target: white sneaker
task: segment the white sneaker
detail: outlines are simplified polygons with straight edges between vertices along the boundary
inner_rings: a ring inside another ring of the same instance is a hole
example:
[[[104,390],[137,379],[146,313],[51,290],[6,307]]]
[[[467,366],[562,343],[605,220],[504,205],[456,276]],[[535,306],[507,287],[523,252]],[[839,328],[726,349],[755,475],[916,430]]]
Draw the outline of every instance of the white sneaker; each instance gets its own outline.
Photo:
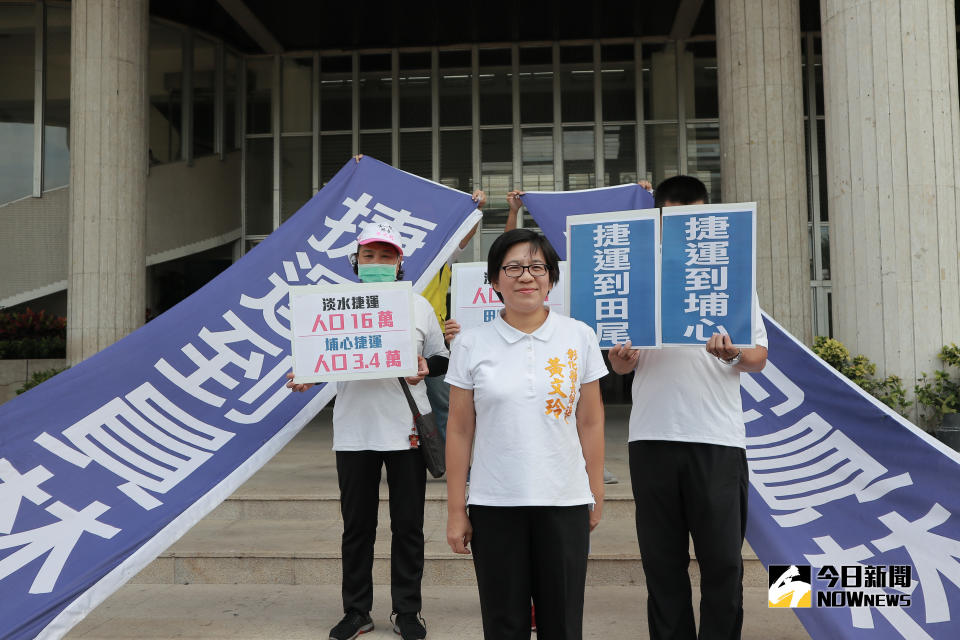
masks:
[[[619,481],[617,477],[605,468],[604,467],[603,476],[603,480],[604,484],[617,484]]]

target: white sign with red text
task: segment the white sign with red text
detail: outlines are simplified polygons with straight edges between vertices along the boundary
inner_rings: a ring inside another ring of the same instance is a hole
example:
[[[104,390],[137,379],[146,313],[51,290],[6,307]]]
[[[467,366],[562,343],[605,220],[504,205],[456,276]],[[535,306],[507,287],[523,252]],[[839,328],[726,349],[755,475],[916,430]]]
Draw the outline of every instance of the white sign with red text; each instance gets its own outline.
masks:
[[[457,320],[463,330],[492,321],[504,306],[489,281],[486,262],[473,262],[452,264],[451,293],[451,318]],[[550,309],[564,315],[568,315],[564,292],[567,264],[564,260],[559,263],[560,278],[547,297],[546,304]]]
[[[412,286],[410,282],[388,282],[301,286],[290,287],[290,304],[294,382],[307,383],[411,376],[416,374],[418,362],[414,337],[414,320]]]

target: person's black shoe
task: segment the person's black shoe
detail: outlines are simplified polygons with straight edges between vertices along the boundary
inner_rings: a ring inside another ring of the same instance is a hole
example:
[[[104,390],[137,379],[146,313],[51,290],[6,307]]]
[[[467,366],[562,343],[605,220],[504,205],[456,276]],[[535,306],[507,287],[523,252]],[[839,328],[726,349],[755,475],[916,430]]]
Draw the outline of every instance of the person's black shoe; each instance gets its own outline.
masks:
[[[402,640],[420,640],[426,638],[427,634],[424,621],[417,613],[397,613],[395,619],[391,616],[394,627],[394,632],[400,635]]]
[[[329,636],[330,640],[352,640],[356,638],[360,635],[374,630],[374,624],[368,613],[363,613],[353,610],[349,610],[344,617],[330,632]]]

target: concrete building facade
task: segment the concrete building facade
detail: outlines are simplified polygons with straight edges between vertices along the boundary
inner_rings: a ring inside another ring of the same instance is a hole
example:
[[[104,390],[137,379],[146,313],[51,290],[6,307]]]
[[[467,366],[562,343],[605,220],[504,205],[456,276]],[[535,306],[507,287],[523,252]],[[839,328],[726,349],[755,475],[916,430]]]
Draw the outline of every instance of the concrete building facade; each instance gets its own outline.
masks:
[[[161,311],[261,241],[329,180],[352,154],[363,153],[466,192],[480,186],[491,196],[482,229],[462,259],[482,259],[505,220],[507,190],[578,190],[686,173],[703,179],[714,201],[758,201],[758,291],[762,307],[802,341],[831,334],[908,382],[932,365],[940,345],[960,339],[960,299],[957,208],[960,137],[955,5],[950,0],[835,2],[732,0],[677,0],[649,9],[599,1],[581,15],[555,15],[529,3],[391,8],[376,17],[344,5],[243,0],[171,1],[0,2],[0,64],[12,79],[0,99],[0,306],[38,305],[68,312],[71,361],[86,357],[138,326],[147,310]]]
[[[832,243],[836,257],[835,299],[845,301],[835,311],[836,333],[853,351],[866,354],[883,369],[909,380],[941,366],[933,366],[932,357],[943,345],[960,339],[960,313],[958,207],[960,172],[960,127],[954,2],[949,1],[848,3],[823,0],[822,4],[825,82],[828,195],[833,222]]]

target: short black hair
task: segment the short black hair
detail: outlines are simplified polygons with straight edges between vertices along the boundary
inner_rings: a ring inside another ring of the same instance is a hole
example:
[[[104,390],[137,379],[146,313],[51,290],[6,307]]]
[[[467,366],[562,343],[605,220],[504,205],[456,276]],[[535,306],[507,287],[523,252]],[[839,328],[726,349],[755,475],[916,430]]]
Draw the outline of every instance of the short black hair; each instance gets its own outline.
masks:
[[[528,243],[532,252],[540,251],[543,255],[547,268],[551,286],[555,286],[559,280],[559,256],[547,239],[541,234],[526,228],[519,228],[503,233],[493,243],[488,253],[487,270],[489,282],[499,284],[499,277],[505,256],[515,244]],[[503,298],[499,291],[495,293],[502,302]]]
[[[667,201],[677,204],[687,205],[701,202],[705,204],[709,202],[707,189],[703,182],[693,176],[680,175],[665,179],[654,190],[655,208],[662,208]]]

